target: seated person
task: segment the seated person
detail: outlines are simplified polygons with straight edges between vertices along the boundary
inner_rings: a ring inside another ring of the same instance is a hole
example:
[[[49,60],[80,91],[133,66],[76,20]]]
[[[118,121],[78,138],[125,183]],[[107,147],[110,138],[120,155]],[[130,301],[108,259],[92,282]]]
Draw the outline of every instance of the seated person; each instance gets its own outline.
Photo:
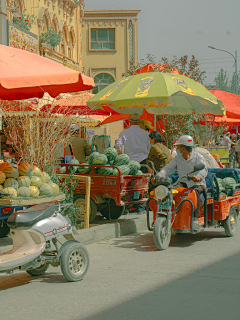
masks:
[[[205,161],[203,156],[196,152],[192,151],[193,145],[193,139],[191,136],[185,135],[180,137],[176,143],[176,150],[178,155],[160,171],[156,176],[160,178],[165,178],[170,176],[174,172],[178,171],[179,177],[180,178],[190,173],[194,170],[194,166],[199,163],[203,163],[206,167],[204,169],[192,175],[192,180],[188,180],[184,177],[181,181],[175,188],[183,187],[192,189],[196,192],[197,200],[197,207],[194,213],[193,227],[195,231],[199,229],[198,221],[197,217],[200,217],[200,204],[201,206],[200,198],[200,194],[205,190],[206,186],[205,178],[208,172]],[[153,184],[157,183],[152,179]]]

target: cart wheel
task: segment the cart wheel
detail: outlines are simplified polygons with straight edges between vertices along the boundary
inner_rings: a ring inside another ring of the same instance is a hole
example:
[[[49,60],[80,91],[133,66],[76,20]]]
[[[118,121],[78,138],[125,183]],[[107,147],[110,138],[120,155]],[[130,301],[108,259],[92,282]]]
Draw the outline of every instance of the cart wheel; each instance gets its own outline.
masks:
[[[1,222],[0,220],[0,238],[4,237],[8,235],[10,231],[10,227],[3,221]]]
[[[89,255],[87,250],[84,246],[79,243],[70,243],[65,249],[62,254],[60,258],[60,262],[61,270],[65,278],[69,281],[81,281],[87,272],[89,265]]]
[[[123,213],[125,209],[125,206],[120,206],[116,205],[115,201],[112,198],[111,201],[106,205],[108,206],[100,210],[100,212],[102,215],[104,217],[109,220],[111,219],[114,220],[119,218]]]
[[[76,209],[75,213],[75,217],[79,220],[77,221],[84,221],[85,205],[85,195],[75,195],[74,198],[74,204]],[[91,222],[96,218],[97,212],[97,205],[93,199],[91,197],[90,200],[90,213],[89,222]]]
[[[44,263],[43,265],[39,267],[34,269],[30,269],[26,271],[26,272],[32,276],[39,276],[43,275],[46,271],[48,269],[49,265],[48,263]]]
[[[167,249],[170,243],[171,237],[171,229],[169,234],[167,234],[167,216],[160,216],[155,220],[153,232],[153,237],[155,245],[159,250],[163,250]]]
[[[225,230],[226,235],[229,237],[231,237],[235,235],[237,227],[237,223],[238,217],[237,210],[233,209],[235,210],[230,209],[230,212],[228,218],[223,221],[223,225]]]

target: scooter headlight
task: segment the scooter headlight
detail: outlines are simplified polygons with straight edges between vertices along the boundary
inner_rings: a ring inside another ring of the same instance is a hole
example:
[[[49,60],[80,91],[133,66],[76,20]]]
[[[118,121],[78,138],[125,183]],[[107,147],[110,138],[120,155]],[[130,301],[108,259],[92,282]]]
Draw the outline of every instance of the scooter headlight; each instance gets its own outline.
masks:
[[[162,185],[158,186],[155,190],[155,197],[160,200],[162,200],[168,196],[169,192],[168,188],[165,186]]]

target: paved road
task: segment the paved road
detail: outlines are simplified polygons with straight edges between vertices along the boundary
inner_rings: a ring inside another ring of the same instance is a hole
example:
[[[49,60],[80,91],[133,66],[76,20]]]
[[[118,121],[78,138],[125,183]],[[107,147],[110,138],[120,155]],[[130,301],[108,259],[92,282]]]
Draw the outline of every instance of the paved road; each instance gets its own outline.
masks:
[[[82,282],[74,283],[67,283],[61,274],[59,268],[50,268],[47,274],[38,278],[34,278],[25,273],[20,273],[13,275],[0,275],[0,319],[37,320],[77,320],[81,319],[108,320],[139,320],[154,319],[169,320],[173,319],[210,320],[237,320],[240,316],[240,226],[236,237],[227,238],[221,229],[212,229],[197,235],[185,235],[179,236],[173,235],[171,245],[168,250],[160,252],[154,246],[151,233],[147,232],[115,239],[108,241],[87,246],[91,259],[91,266],[88,273]]]

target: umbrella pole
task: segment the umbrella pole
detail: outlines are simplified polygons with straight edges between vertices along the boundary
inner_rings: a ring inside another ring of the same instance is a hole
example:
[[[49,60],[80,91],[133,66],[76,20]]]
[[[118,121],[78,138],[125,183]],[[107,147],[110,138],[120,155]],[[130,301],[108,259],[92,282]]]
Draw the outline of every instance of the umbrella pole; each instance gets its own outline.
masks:
[[[212,146],[212,139],[213,133],[213,129],[215,121],[215,116],[214,116],[211,130],[211,133],[209,146],[209,148],[211,144]]]
[[[154,116],[154,131],[156,131],[156,109],[155,107]]]

